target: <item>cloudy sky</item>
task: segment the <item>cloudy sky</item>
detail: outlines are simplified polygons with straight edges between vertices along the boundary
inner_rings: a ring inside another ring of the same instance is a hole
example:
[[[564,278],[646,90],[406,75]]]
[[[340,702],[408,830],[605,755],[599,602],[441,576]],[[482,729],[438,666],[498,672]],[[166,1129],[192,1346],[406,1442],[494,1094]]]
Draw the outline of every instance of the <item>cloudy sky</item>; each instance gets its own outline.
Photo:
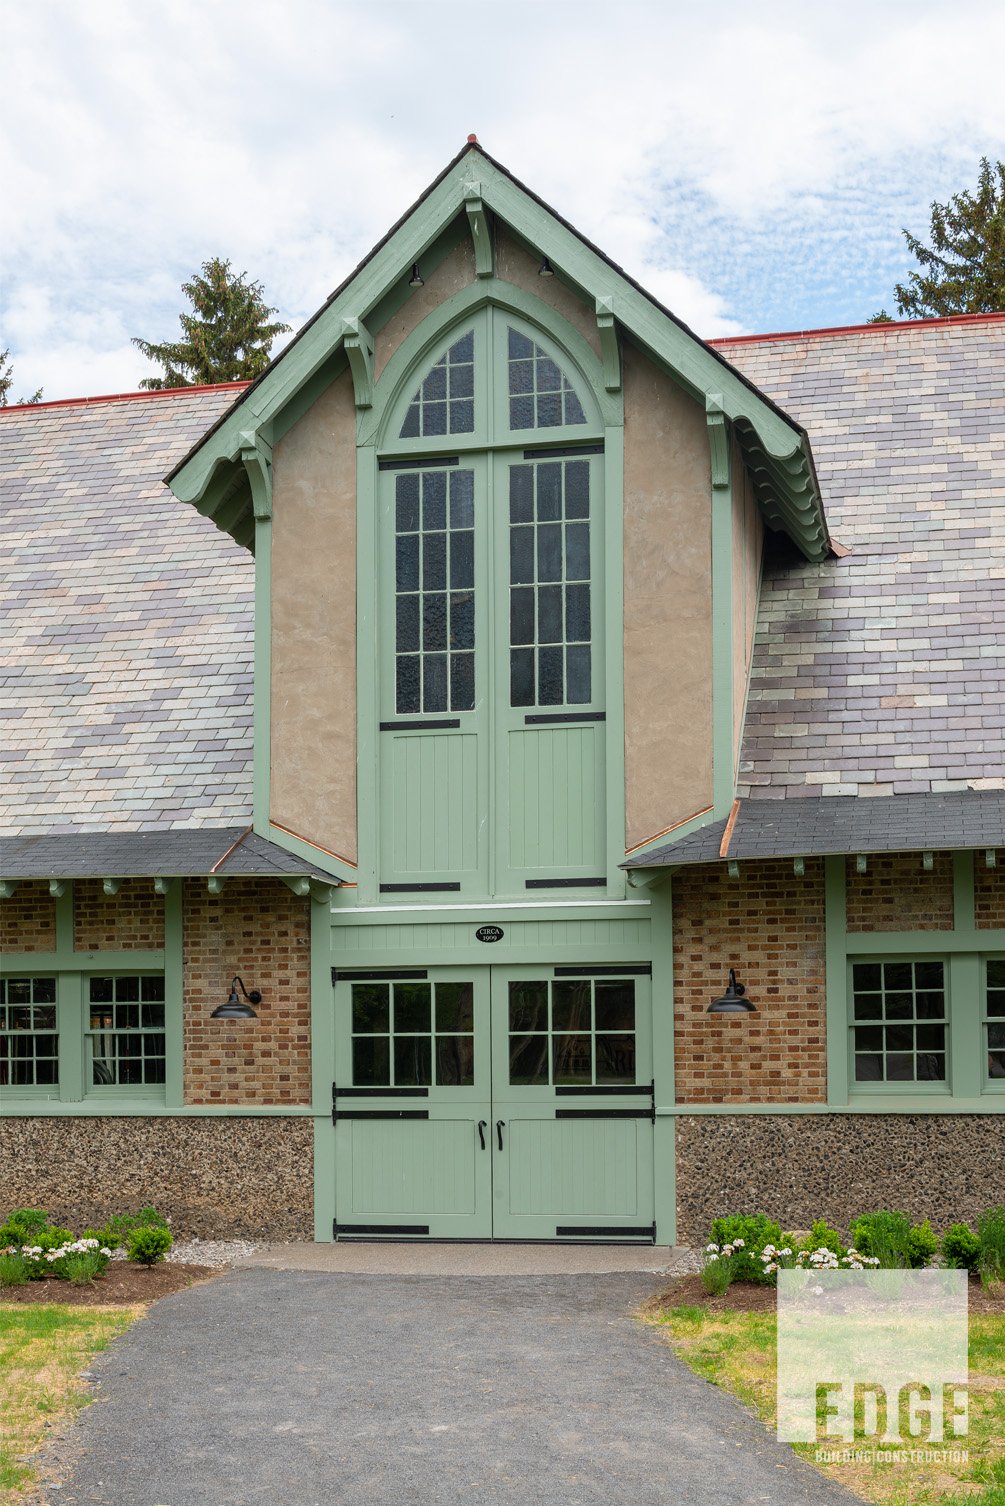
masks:
[[[1005,52],[1005,4],[997,0],[832,0],[829,4],[676,0],[367,0],[34,0],[5,8],[3,61],[3,342],[14,353],[15,398],[42,385],[47,399],[130,389],[151,369],[129,338],[174,339],[183,279],[216,254],[260,280],[287,321],[297,328],[460,147],[469,132],[705,336],[860,322],[885,303],[911,263],[899,231],[928,232],[928,204],[974,184],[980,156],[1005,157],[1005,93],[998,70]]]

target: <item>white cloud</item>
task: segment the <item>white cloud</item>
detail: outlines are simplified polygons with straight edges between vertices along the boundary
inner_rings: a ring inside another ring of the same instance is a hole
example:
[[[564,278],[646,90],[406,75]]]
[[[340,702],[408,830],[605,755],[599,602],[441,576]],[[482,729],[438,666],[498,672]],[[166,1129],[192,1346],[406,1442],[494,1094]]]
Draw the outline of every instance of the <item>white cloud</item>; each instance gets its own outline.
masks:
[[[1005,94],[993,71],[1005,50],[1005,10],[994,0],[845,3],[840,8],[724,0],[714,18],[690,4],[440,0],[332,4],[322,0],[162,0],[156,7],[127,0],[50,0],[7,12],[4,49],[6,315],[18,391],[43,384],[49,397],[131,386],[146,368],[128,337],[171,338],[183,300],[177,285],[207,257],[220,254],[261,280],[290,323],[302,323],[475,129],[486,147],[705,335],[866,315],[905,265],[900,224],[926,229],[926,204],[972,182],[980,154],[1005,155]]]

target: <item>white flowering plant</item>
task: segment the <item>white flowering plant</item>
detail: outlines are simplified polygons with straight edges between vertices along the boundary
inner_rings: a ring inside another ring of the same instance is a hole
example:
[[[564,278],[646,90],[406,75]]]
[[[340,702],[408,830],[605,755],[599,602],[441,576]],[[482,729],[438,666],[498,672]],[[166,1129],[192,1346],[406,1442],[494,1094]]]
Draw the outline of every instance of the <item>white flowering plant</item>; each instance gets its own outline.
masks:
[[[86,1281],[104,1273],[111,1255],[110,1247],[100,1245],[97,1239],[74,1239],[72,1235],[58,1244],[49,1242],[42,1234],[35,1243],[14,1247],[6,1247],[0,1254],[19,1255],[25,1263],[29,1280],[50,1277],[75,1281],[80,1274],[87,1271]]]
[[[864,1270],[879,1266],[878,1258],[863,1255],[852,1246],[839,1254],[827,1246],[795,1248],[789,1244],[779,1247],[769,1243],[759,1253],[758,1257],[762,1265],[765,1279],[776,1285],[778,1271],[782,1269],[803,1269],[809,1271],[839,1270],[843,1269]]]

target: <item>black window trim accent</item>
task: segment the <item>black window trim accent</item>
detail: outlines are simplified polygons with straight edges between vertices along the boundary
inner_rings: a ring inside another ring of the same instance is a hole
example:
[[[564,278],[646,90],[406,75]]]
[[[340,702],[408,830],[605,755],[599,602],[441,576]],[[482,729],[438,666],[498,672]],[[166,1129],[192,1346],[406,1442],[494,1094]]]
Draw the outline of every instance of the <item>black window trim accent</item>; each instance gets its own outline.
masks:
[[[380,721],[379,726],[379,731],[416,730],[455,730],[460,728],[461,724],[459,716],[444,719],[414,720],[396,720]]]
[[[652,976],[652,962],[641,962],[641,963],[582,965],[555,965],[553,969],[553,978],[566,978],[581,977],[585,978],[619,976]]]
[[[445,467],[457,466],[461,463],[459,455],[441,456],[420,456],[397,459],[382,459],[378,461],[378,471],[396,471],[414,469],[437,469]]]
[[[331,977],[333,986],[342,981],[374,982],[417,981],[426,981],[428,977],[428,969],[346,969],[333,966],[331,970]]]
[[[602,455],[606,452],[604,444],[595,442],[591,443],[587,442],[580,445],[565,445],[548,448],[541,448],[525,449],[521,457],[525,460],[535,460],[557,458],[574,458],[585,455]]]
[[[460,882],[416,882],[414,883],[381,883],[378,890],[382,893],[407,893],[434,892],[458,892],[462,889]]]
[[[563,878],[541,878],[525,879],[525,889],[540,889],[586,887],[591,888],[607,887],[607,877]]]
[[[534,725],[576,723],[597,723],[606,721],[606,712],[566,712],[558,713],[526,714],[524,718],[525,725]]]

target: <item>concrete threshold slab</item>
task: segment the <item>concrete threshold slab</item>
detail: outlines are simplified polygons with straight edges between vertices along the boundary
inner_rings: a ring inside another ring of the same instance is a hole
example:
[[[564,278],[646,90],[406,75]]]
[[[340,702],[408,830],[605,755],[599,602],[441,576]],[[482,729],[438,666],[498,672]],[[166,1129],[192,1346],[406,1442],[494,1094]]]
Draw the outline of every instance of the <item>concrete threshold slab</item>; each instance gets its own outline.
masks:
[[[534,1276],[639,1272],[666,1275],[682,1274],[695,1268],[693,1252],[682,1247],[660,1246],[564,1245],[482,1243],[360,1242],[342,1242],[261,1245],[241,1266],[280,1270],[407,1276]]]

